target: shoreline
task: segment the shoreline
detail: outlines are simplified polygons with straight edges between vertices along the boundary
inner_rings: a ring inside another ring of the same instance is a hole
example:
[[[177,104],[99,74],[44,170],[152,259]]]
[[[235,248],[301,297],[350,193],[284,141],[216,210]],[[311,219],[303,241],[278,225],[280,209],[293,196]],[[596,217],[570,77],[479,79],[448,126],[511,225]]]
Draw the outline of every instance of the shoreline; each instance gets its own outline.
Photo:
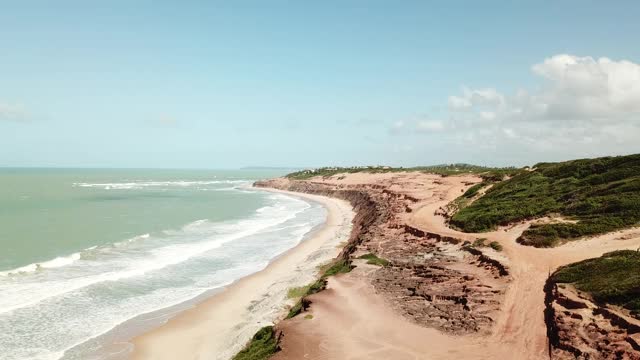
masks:
[[[348,240],[354,215],[351,205],[346,201],[329,197],[263,188],[259,190],[281,193],[321,204],[328,211],[325,223],[313,230],[297,245],[271,260],[266,268],[240,279],[222,288],[219,292],[172,317],[163,324],[130,340],[133,348],[129,358],[138,360],[151,359],[229,359],[242,349],[258,329],[266,325],[270,325],[283,317],[293,302],[286,298],[288,290],[293,287],[304,286],[316,279],[319,266],[335,258],[341,251],[341,244]]]

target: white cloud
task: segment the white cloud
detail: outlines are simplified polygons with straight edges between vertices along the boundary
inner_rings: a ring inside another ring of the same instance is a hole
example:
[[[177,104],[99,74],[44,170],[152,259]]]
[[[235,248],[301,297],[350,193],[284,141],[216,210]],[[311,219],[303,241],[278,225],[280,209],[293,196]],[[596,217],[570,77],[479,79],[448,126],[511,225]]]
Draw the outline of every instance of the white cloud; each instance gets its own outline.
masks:
[[[465,98],[467,97],[450,96],[448,100],[450,110],[451,109],[464,109],[468,108],[472,106],[470,99]]]
[[[423,115],[415,115],[417,116],[408,117],[407,120],[400,120],[392,123],[389,129],[389,133],[393,135],[401,135],[424,134],[440,132],[446,129],[446,123],[439,120],[428,119]]]
[[[533,91],[523,89],[509,95],[503,94],[492,88],[472,89],[463,87],[462,94],[448,97],[450,118],[444,129],[450,129],[452,136],[461,142],[470,142],[489,147],[502,147],[506,149],[517,149],[525,153],[529,150],[552,153],[560,157],[599,155],[640,151],[640,95],[640,64],[624,60],[616,61],[606,58],[581,57],[570,55],[555,55],[532,67],[532,72],[543,79],[543,85],[540,89]]]
[[[26,109],[23,105],[19,104],[15,104],[0,102],[0,121],[7,121],[20,122],[24,121],[28,119],[28,113]]]
[[[434,120],[421,120],[416,123],[416,130],[419,132],[435,132],[439,131],[444,130],[445,126],[443,122],[442,121]]]
[[[391,126],[389,130],[390,133],[393,134],[398,134],[402,133],[405,128],[405,122],[400,120],[399,121],[395,121]]]
[[[604,118],[609,119],[640,112],[640,65],[624,60],[616,62],[606,58],[596,60],[591,57],[579,57],[568,55],[556,55],[539,64],[533,65],[533,72],[545,78],[552,85],[540,94],[539,101],[544,103],[547,117],[563,119],[582,118]]]
[[[492,120],[496,118],[496,113],[491,111],[481,111],[479,114],[482,119],[487,120]]]
[[[499,106],[503,105],[505,100],[503,95],[496,90],[492,88],[474,89],[470,89],[466,87],[463,87],[463,92],[462,96],[450,96],[448,101],[450,110],[456,111],[469,109],[475,106]]]

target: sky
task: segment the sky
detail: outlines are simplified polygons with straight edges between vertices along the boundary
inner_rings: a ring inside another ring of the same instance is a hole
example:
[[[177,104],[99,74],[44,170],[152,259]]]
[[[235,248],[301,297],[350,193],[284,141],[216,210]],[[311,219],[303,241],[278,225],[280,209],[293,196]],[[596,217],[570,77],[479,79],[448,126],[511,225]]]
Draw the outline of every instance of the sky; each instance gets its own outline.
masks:
[[[461,162],[492,166],[530,165],[539,162],[640,152],[640,26],[638,1],[245,1],[0,1],[0,166],[190,168],[235,168],[249,166],[317,167],[322,166],[377,165],[411,166]]]

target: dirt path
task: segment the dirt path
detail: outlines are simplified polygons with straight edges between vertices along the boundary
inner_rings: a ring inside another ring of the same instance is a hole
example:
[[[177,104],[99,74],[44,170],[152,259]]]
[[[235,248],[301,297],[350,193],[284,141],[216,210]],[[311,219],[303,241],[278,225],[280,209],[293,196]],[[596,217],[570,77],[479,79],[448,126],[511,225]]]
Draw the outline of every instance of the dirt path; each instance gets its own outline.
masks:
[[[509,268],[511,279],[489,335],[473,335],[455,336],[414,324],[390,308],[383,298],[368,281],[368,273],[374,269],[357,261],[358,267],[350,273],[330,278],[328,290],[312,296],[311,319],[300,316],[279,324],[285,335],[283,350],[273,359],[347,359],[351,360],[370,359],[455,359],[460,360],[483,359],[548,359],[548,348],[544,318],[544,284],[550,272],[563,265],[589,258],[597,257],[607,252],[620,249],[637,249],[640,245],[640,228],[614,233],[587,240],[575,241],[553,249],[540,249],[519,245],[515,240],[530,225],[526,223],[488,233],[474,234],[462,233],[448,227],[443,217],[435,215],[438,209],[456,198],[477,179],[466,177],[442,178],[412,174],[402,175],[353,175],[342,179],[325,179],[322,183],[340,186],[382,186],[418,199],[410,205],[411,211],[397,213],[398,221],[428,232],[470,241],[480,238],[500,242],[504,252],[497,254]],[[393,241],[392,237],[382,241]]]
[[[503,247],[504,254],[508,257],[510,270],[513,279],[509,286],[502,306],[502,310],[491,335],[482,346],[489,349],[497,347],[509,347],[517,359],[547,359],[548,347],[544,317],[544,296],[543,287],[548,275],[560,266],[590,258],[598,257],[607,252],[624,249],[637,249],[640,245],[640,229],[633,229],[612,233],[590,239],[570,242],[557,248],[543,249],[520,245],[515,241],[529,226],[529,222],[492,232],[473,234],[460,232],[450,228],[446,225],[444,217],[435,215],[436,210],[459,196],[459,187],[450,187],[446,199],[427,204],[414,212],[408,220],[413,225],[424,230],[444,235],[472,241],[477,238],[486,238],[488,242],[497,240]]]

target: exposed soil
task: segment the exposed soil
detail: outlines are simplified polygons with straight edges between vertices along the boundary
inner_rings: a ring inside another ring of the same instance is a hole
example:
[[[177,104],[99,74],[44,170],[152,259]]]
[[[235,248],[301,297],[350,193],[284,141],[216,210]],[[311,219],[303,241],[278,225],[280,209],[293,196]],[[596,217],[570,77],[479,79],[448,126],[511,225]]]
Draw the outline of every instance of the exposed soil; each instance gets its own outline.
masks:
[[[371,251],[392,263],[387,267],[375,267],[356,260],[357,268],[351,273],[331,278],[327,290],[310,297],[313,320],[301,316],[279,323],[278,328],[283,333],[282,350],[275,359],[534,359],[544,359],[561,355],[557,347],[570,332],[561,333],[559,342],[548,342],[545,318],[545,283],[549,274],[559,266],[592,257],[617,249],[634,249],[640,246],[640,230],[630,230],[575,242],[551,249],[541,249],[522,246],[515,241],[530,223],[522,223],[487,233],[475,234],[463,233],[447,227],[443,208],[480,179],[472,176],[457,176],[445,177],[414,172],[376,174],[356,173],[299,181],[276,179],[255,185],[330,196],[350,200],[357,213],[351,237],[341,256],[348,260]],[[472,247],[468,245],[480,238],[498,242],[504,249],[498,252],[488,247]],[[629,345],[620,359],[634,359],[638,351]],[[589,359],[608,359],[596,349]],[[635,339],[635,335],[628,333],[627,338]]]

